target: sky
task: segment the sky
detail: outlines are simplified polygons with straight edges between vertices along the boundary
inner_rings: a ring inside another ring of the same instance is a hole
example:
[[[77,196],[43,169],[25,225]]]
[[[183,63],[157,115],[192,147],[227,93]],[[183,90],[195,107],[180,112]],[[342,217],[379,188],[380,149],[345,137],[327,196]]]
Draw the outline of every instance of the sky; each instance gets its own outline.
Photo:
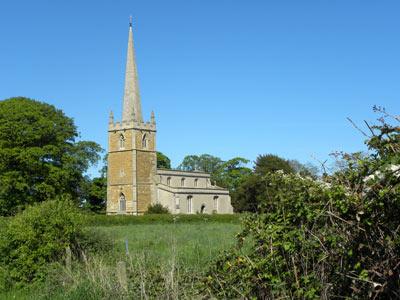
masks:
[[[334,151],[352,152],[366,149],[363,143],[364,137],[346,120],[347,116],[362,127],[364,120],[373,123],[379,116],[372,112],[373,105],[383,106],[394,115],[400,113],[400,1],[362,1],[342,0],[330,1],[206,0],[86,1],[0,0],[0,100],[15,96],[24,96],[52,104],[61,109],[76,122],[81,139],[95,141],[107,150],[108,113],[113,109],[116,121],[121,118],[126,53],[128,33],[129,15],[133,15],[134,37],[144,118],[149,120],[151,109],[155,112],[157,124],[157,149],[171,158],[172,165],[176,167],[186,155],[208,153],[226,160],[238,156],[254,161],[259,154],[273,153],[288,159],[316,163],[316,159],[323,161]]]

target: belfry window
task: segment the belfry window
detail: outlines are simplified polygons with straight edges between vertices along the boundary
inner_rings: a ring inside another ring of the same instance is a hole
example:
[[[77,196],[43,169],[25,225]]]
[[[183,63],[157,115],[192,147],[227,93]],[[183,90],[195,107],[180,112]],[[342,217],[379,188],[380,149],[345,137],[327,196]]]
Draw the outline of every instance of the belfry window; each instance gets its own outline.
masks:
[[[119,199],[119,209],[121,213],[127,212],[126,211],[126,202],[125,195],[122,193],[121,192]]]
[[[193,198],[192,196],[188,196],[187,199],[187,213],[192,213],[192,198]]]
[[[119,147],[120,149],[124,149],[125,147],[125,138],[123,134],[121,134],[119,140]]]
[[[170,186],[171,184],[171,177],[168,177],[167,180],[167,185]]]
[[[198,178],[194,179],[194,187],[197,187],[198,185],[198,179],[196,179]]]
[[[185,185],[185,178],[181,178],[181,186],[184,187]]]
[[[145,134],[143,134],[142,141],[142,147],[143,149],[147,149],[147,145],[148,147],[147,142],[147,135]]]

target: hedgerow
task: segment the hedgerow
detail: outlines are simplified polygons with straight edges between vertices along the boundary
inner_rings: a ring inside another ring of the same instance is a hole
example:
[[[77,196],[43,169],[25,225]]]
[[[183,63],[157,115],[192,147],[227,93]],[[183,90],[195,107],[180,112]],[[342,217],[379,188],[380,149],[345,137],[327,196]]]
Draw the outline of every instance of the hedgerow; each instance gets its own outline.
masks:
[[[237,238],[237,247],[225,252],[216,262],[207,274],[203,282],[204,292],[216,298],[305,299],[329,299],[333,298],[360,299],[400,299],[400,146],[400,127],[389,125],[381,118],[381,125],[370,127],[372,135],[366,142],[370,150],[367,155],[353,154],[343,154],[342,158],[346,161],[346,168],[320,182],[294,175],[286,175],[279,172],[266,174],[262,180],[265,188],[262,197],[262,201],[257,213],[246,217],[243,222],[243,229]],[[247,250],[243,251],[244,244]],[[386,112],[382,111],[387,118]]]
[[[204,214],[188,215],[154,214],[147,214],[140,216],[119,215],[111,216],[95,214],[88,214],[84,217],[83,221],[86,226],[118,226],[140,224],[174,223],[193,223],[206,222],[229,223],[240,223],[241,215],[237,214],[216,214],[208,215]]]

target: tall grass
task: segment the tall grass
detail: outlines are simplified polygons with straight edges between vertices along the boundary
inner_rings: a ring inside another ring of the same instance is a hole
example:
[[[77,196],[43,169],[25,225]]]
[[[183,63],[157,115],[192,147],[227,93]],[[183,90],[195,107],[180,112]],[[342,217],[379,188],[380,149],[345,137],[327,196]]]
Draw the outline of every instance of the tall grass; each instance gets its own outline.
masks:
[[[158,222],[154,223],[118,226],[105,225],[97,227],[98,231],[106,235],[113,237],[115,244],[114,250],[106,255],[98,254],[83,256],[83,261],[75,261],[70,269],[60,264],[52,269],[46,281],[30,288],[29,290],[0,295],[0,298],[19,299],[190,299],[198,297],[198,284],[209,265],[222,249],[226,249],[233,245],[235,233],[239,232],[240,226],[234,223],[204,220],[195,222],[166,223]],[[118,279],[118,262],[124,262],[126,266],[127,282],[127,289]],[[126,254],[125,240],[129,246]]]

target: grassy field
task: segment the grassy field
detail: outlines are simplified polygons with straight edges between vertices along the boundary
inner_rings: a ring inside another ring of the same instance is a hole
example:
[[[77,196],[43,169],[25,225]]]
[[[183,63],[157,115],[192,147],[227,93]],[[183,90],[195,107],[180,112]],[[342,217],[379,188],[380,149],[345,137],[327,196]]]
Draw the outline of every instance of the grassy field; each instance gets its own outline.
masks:
[[[203,270],[211,259],[221,250],[231,246],[234,240],[234,236],[239,230],[239,225],[226,223],[203,223],[189,224],[181,223],[179,224],[155,224],[102,227],[98,227],[101,231],[114,236],[116,243],[117,251],[121,254],[125,252],[125,240],[128,240],[128,247],[130,255],[145,255],[148,260],[161,261],[165,261],[175,255],[180,264],[188,268],[192,268],[196,270]]]
[[[74,263],[71,272],[62,266],[57,266],[54,271],[45,282],[25,290],[14,291],[6,294],[0,294],[0,299],[129,299],[136,298],[149,299],[162,298],[168,299],[193,297],[200,278],[213,260],[221,251],[234,245],[234,236],[240,229],[237,218],[223,221],[207,218],[202,220],[183,222],[162,222],[121,225],[113,225],[107,224],[95,227],[100,234],[111,237],[114,243],[113,250],[106,255],[93,255],[85,258],[84,262]],[[127,267],[128,289],[126,290],[121,287],[118,280],[118,272],[116,266],[118,261],[124,261]],[[126,255],[125,241],[128,242],[129,256]]]

